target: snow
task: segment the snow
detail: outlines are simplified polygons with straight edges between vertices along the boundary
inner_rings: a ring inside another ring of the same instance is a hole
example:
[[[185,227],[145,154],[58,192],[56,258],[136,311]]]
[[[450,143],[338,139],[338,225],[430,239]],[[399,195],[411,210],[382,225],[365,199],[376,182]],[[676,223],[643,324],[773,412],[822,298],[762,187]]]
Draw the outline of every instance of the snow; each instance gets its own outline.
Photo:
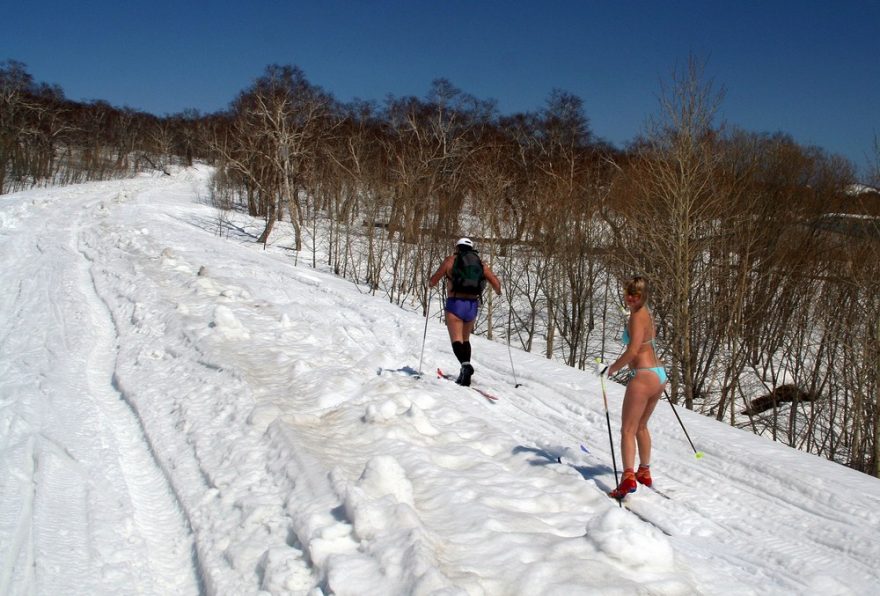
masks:
[[[427,328],[422,379],[411,374],[418,368],[426,322],[415,309],[401,309],[293,256],[282,225],[266,251],[246,234],[220,239],[217,213],[202,202],[210,169],[199,167],[161,176],[25,191],[0,198],[0,594],[589,594],[873,594],[880,583],[880,480],[680,409],[679,413],[704,458],[697,460],[669,405],[661,403],[652,420],[655,486],[670,498],[642,488],[621,508],[604,494],[615,484],[601,386],[596,376],[514,349],[512,371],[507,344],[474,338],[475,385],[501,398],[496,402],[430,374],[437,368],[456,369],[446,331],[435,316]],[[607,394],[616,442],[623,388],[611,383]],[[235,213],[234,225],[251,234],[261,225]]]
[[[874,188],[874,187],[862,184],[853,184],[848,186],[846,190],[846,194],[853,196],[864,194],[875,194],[880,193],[880,189]]]

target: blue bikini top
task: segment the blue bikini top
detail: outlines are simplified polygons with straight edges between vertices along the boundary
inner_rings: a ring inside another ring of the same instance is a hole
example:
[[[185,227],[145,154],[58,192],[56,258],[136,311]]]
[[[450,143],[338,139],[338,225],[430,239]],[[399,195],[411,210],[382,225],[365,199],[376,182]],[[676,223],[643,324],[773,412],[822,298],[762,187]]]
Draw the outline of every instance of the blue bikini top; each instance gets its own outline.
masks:
[[[623,333],[621,339],[622,344],[626,346],[630,343],[631,339],[628,331],[628,327],[624,327]],[[656,347],[655,343],[656,337],[648,340],[643,343],[650,343],[655,349]]]

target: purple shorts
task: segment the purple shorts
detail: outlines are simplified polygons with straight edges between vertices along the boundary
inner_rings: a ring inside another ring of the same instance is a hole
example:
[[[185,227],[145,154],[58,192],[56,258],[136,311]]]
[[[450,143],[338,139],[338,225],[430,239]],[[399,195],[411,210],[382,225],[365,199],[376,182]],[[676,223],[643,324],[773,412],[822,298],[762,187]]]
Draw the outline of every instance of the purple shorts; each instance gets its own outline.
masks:
[[[464,322],[469,322],[476,319],[478,311],[478,303],[477,299],[458,298],[447,298],[446,307],[447,312],[453,314]]]

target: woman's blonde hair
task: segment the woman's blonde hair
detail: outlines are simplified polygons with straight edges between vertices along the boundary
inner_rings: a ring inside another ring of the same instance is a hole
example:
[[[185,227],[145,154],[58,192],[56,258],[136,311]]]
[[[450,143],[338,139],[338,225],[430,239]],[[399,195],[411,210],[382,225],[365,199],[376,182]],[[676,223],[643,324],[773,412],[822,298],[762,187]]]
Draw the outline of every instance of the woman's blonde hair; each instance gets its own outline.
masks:
[[[624,282],[623,287],[626,296],[637,296],[643,299],[643,301],[647,301],[648,297],[648,284],[646,279],[640,276],[635,276]]]

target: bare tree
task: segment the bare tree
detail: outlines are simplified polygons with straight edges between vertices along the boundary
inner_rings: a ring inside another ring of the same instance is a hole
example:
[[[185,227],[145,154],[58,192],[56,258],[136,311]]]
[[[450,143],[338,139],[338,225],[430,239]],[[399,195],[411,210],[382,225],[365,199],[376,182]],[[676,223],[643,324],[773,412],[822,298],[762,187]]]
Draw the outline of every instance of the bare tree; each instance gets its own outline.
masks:
[[[295,248],[298,252],[302,247],[302,226],[304,217],[299,193],[307,187],[306,176],[318,151],[319,137],[326,132],[330,98],[319,89],[309,84],[301,70],[295,67],[271,65],[250,89],[241,94],[233,104],[231,128],[220,138],[214,140],[214,150],[222,156],[222,166],[236,171],[256,192],[264,208],[260,209],[266,216],[266,226],[258,241],[265,244],[285,205],[288,209],[295,234]]]
[[[686,407],[692,410],[700,381],[696,342],[705,336],[704,324],[697,319],[695,310],[707,282],[706,252],[708,240],[718,234],[718,222],[728,201],[713,184],[721,160],[715,144],[719,133],[712,125],[724,92],[714,92],[712,83],[703,81],[703,65],[691,58],[684,72],[674,72],[671,86],[663,89],[660,101],[661,114],[649,124],[646,139],[635,148],[635,158],[620,175],[631,177],[631,183],[621,187],[631,193],[620,207],[626,219],[627,235],[619,232],[618,241],[625,259],[617,265],[622,275],[640,272],[648,274],[652,280],[657,311],[665,315],[659,322],[673,358],[671,377],[673,397],[683,395]]]

